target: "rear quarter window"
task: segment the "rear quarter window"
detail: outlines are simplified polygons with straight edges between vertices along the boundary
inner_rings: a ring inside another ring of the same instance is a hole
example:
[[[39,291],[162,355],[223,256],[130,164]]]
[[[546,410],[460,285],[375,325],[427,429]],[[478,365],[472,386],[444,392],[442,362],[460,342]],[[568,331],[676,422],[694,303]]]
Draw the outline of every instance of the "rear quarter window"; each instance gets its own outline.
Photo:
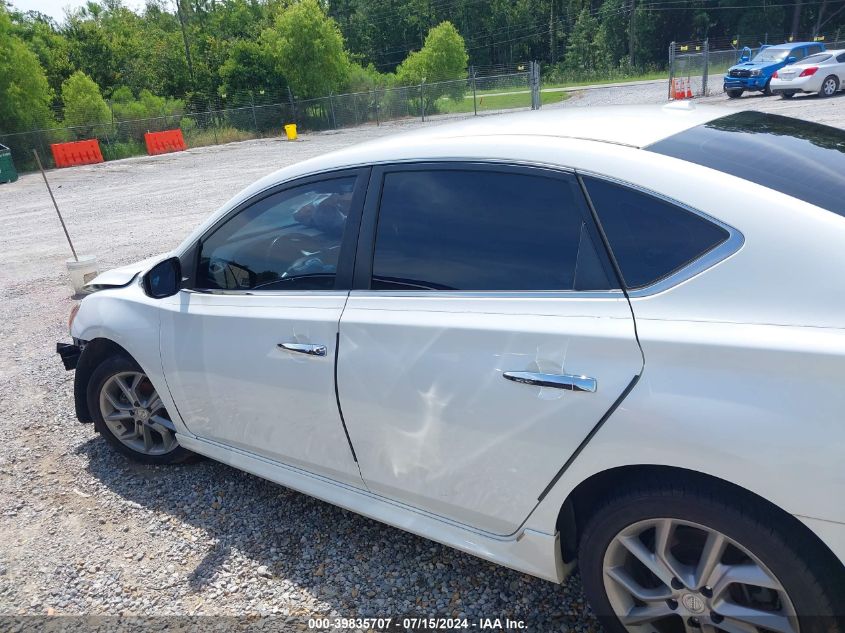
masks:
[[[707,219],[667,201],[623,185],[597,178],[585,177],[584,183],[610,247],[622,273],[626,287],[636,290],[651,285],[681,269],[728,239],[728,231]]]

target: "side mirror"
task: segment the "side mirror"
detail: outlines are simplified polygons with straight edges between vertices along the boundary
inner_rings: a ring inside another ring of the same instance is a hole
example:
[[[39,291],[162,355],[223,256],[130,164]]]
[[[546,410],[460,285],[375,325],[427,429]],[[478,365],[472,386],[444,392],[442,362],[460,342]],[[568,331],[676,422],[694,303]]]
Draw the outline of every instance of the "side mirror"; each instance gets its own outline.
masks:
[[[789,56],[786,61],[787,64],[792,64],[796,62],[797,60],[798,62],[797,57],[793,56]]]
[[[180,260],[176,257],[172,257],[159,263],[149,270],[144,276],[142,280],[145,293],[149,296],[156,299],[164,298],[174,295],[180,290],[181,286],[182,277]]]

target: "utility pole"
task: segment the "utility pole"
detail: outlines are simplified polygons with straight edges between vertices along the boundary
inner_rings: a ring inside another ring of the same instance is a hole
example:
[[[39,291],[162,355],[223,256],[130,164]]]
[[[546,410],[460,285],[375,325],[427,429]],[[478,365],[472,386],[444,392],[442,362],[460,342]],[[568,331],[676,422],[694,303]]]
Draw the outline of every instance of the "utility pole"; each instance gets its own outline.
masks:
[[[180,4],[182,0],[175,0],[177,14],[180,24],[185,50],[185,55],[192,87],[193,87],[195,83],[194,74],[188,39],[186,29],[184,17],[183,17]]]
[[[800,25],[800,21],[802,6],[802,0],[797,0],[794,7],[792,21],[791,33],[792,38],[796,38],[798,35],[798,30]]]
[[[636,42],[635,33],[635,0],[630,0],[629,27],[628,26],[629,36],[629,59],[631,67],[633,67],[635,63],[635,46]]]
[[[550,60],[552,64],[556,63],[557,59],[556,34],[556,27],[554,15],[554,10],[555,0],[550,0],[550,27],[549,31],[550,35],[549,44],[550,56]]]

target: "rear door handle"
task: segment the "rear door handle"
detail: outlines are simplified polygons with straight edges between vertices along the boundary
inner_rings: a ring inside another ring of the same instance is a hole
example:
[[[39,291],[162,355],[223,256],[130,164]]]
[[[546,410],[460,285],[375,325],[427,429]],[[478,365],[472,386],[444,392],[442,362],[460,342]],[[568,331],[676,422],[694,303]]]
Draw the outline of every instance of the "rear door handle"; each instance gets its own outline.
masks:
[[[293,352],[316,356],[326,356],[327,352],[326,345],[295,343],[278,343],[277,346],[282,349]]]
[[[503,377],[508,380],[519,383],[575,391],[594,393],[597,389],[597,379],[581,375],[559,374],[551,374],[517,371],[504,372]]]

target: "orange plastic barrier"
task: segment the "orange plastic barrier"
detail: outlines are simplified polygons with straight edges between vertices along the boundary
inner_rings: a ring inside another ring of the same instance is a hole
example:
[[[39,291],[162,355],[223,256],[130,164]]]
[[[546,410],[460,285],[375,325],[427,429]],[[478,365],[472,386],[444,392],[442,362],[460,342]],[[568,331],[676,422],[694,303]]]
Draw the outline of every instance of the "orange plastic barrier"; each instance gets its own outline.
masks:
[[[100,163],[104,161],[100,148],[99,143],[96,139],[73,142],[51,144],[51,149],[56,167],[64,167]]]
[[[177,129],[160,132],[149,132],[145,133],[145,141],[147,149],[149,155],[155,155],[183,150],[187,149],[181,129]]]

